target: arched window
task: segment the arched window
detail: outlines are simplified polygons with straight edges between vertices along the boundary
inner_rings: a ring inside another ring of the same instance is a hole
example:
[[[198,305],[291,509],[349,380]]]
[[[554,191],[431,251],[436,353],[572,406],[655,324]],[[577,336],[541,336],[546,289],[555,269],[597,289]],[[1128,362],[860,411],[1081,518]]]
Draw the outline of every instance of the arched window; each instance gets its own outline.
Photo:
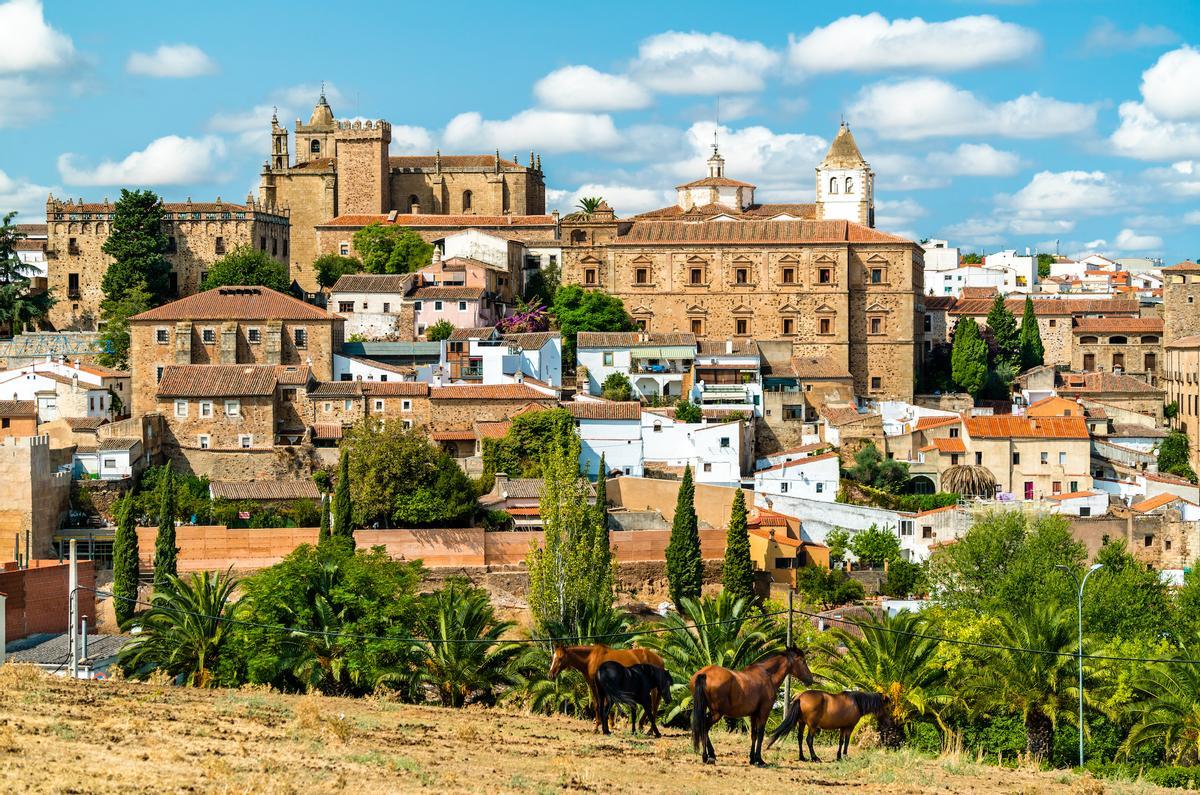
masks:
[[[581,243],[586,242],[586,233],[582,230],[573,230],[571,233],[571,242],[576,243]]]
[[[472,209],[472,192],[469,190],[464,190],[462,196],[462,207],[463,211],[468,211]]]
[[[414,194],[409,196],[408,200],[409,210],[410,212],[414,212],[419,209],[420,203],[418,196]]]
[[[839,191],[839,183],[837,177],[831,177],[829,184],[829,194],[837,194]]]
[[[1094,336],[1084,336],[1080,338],[1080,344],[1098,344],[1098,337]]]
[[[1141,338],[1141,344],[1157,344],[1159,341],[1159,337],[1155,335],[1143,335]]]
[[[845,177],[845,190],[844,192],[848,194],[853,192],[853,178],[849,177]]]
[[[1108,344],[1113,345],[1124,345],[1128,343],[1127,337],[1119,335],[1109,336]]]
[[[321,142],[317,139],[312,139],[310,142],[310,152],[315,154],[319,154],[321,150]]]

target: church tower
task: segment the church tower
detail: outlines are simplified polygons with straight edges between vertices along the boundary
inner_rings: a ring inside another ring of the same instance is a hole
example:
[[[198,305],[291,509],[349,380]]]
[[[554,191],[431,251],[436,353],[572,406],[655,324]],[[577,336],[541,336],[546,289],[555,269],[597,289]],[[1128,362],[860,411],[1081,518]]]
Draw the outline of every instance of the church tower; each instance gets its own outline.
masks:
[[[847,124],[843,121],[823,161],[816,169],[816,214],[818,220],[845,220],[874,227],[873,181],[874,174],[860,152]]]
[[[338,127],[333,113],[327,101],[322,86],[322,92],[314,108],[307,126],[297,119],[295,124],[297,153],[297,164],[317,160],[337,157],[334,142],[335,133]]]
[[[277,112],[273,112],[271,123],[271,136],[272,140],[271,153],[271,169],[282,170],[289,167],[288,136],[286,129],[280,126],[278,121]]]

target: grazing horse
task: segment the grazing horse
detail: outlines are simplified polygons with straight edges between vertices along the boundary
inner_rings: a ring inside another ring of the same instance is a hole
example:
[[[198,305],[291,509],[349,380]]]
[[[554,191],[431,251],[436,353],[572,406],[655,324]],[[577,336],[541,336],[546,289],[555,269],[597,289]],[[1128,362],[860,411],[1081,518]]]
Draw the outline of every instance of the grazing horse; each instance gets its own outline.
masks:
[[[662,658],[655,652],[644,648],[614,649],[602,644],[591,645],[561,646],[555,647],[548,675],[553,681],[564,667],[579,671],[584,677],[589,687],[595,714],[595,727],[599,728],[601,724],[601,711],[602,697],[597,687],[596,676],[601,665],[606,662],[616,662],[626,667],[638,664],[647,664],[662,668],[663,664]],[[656,715],[661,694],[656,691],[652,698],[653,711]]]
[[[794,647],[771,655],[739,671],[712,665],[704,667],[692,677],[693,708],[691,720],[691,733],[694,750],[701,750],[703,763],[715,763],[716,757],[709,735],[710,728],[722,718],[751,717],[751,743],[749,761],[752,765],[765,766],[761,753],[766,723],[775,702],[778,689],[788,675],[795,676],[810,685],[814,680],[802,651]]]
[[[771,736],[768,748],[798,725],[797,734],[799,761],[806,761],[803,751],[805,731],[807,727],[808,746],[812,761],[818,762],[813,743],[813,736],[817,730],[840,730],[837,754],[837,761],[847,756],[851,733],[863,717],[869,714],[879,715],[887,706],[888,698],[880,693],[857,691],[845,691],[841,693],[832,693],[816,690],[807,690],[794,697],[781,724]]]
[[[628,667],[612,661],[601,664],[597,674],[597,685],[602,698],[602,729],[604,734],[609,734],[609,714],[614,704],[627,704],[636,714],[636,708],[640,706],[642,710],[642,717],[649,719],[651,733],[656,738],[661,736],[656,723],[656,708],[655,701],[665,695],[669,695],[672,679],[665,669],[654,665],[638,664]],[[631,714],[631,733],[636,734],[638,723]]]

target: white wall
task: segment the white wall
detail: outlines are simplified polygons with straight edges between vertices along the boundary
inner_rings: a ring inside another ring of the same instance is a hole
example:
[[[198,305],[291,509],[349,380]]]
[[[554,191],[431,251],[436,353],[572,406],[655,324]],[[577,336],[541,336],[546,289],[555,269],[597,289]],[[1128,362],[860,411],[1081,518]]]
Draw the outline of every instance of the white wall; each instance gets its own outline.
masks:
[[[631,368],[631,354],[628,348],[607,351],[599,349],[577,349],[577,364],[587,367],[588,375],[588,393],[595,395],[599,395],[601,391],[601,386],[607,377],[614,372],[621,372],[629,376]],[[604,365],[604,354],[607,352],[612,354],[612,365]]]
[[[510,241],[476,229],[469,229],[448,235],[444,239],[443,259],[458,257],[465,257],[485,262],[507,271],[509,265],[508,252]]]
[[[780,467],[761,470],[755,473],[755,491],[772,495],[790,495],[823,502],[835,502],[840,482],[840,463],[835,453],[829,457],[820,456],[808,463],[803,459]]]
[[[644,461],[675,467],[692,466],[695,482],[722,485],[738,485],[741,475],[741,422],[734,422],[712,425],[680,423],[659,415],[643,412],[641,419]],[[720,443],[723,439],[728,441],[725,447]]]
[[[643,458],[642,427],[638,420],[604,420],[580,419],[578,427],[581,439],[580,465],[582,470],[590,474],[598,472],[600,456],[605,455],[605,466],[609,471],[618,470],[635,477],[643,477]]]
[[[340,291],[331,293],[328,304],[329,310],[337,313],[346,318],[344,333],[347,338],[359,334],[369,339],[384,337],[397,331],[398,314],[403,298],[401,293],[357,292]],[[346,312],[339,311],[339,305],[342,301],[352,303],[353,307],[352,311]],[[388,313],[383,311],[385,302],[388,306]]]
[[[348,373],[351,381],[396,381],[415,380],[389,369],[374,366],[364,361],[339,354],[334,354],[333,365],[333,380],[340,381],[343,375]]]
[[[1087,508],[1087,516],[1102,516],[1108,512],[1109,496],[1106,492],[1101,491],[1085,497],[1079,497],[1063,500],[1050,501],[1058,504],[1056,513],[1075,516],[1080,516],[1084,513],[1081,509]]]

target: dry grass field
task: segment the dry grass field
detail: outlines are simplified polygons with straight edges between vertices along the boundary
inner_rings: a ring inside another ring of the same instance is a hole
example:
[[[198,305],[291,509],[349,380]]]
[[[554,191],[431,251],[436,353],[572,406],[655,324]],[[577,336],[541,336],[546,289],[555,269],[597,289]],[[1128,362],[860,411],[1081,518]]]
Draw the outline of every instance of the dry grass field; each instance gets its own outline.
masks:
[[[834,793],[1151,793],[1168,792],[1140,783],[1102,782],[1064,772],[999,769],[957,756],[937,758],[852,748],[849,761],[817,764],[796,762],[794,741],[766,753],[771,767],[756,770],[745,765],[746,741],[742,735],[713,733],[720,759],[717,766],[702,766],[683,732],[669,729],[662,740],[592,735],[589,724],[566,718],[547,718],[499,709],[452,710],[395,703],[380,699],[343,699],[286,695],[251,689],[200,691],[125,682],[76,682],[50,677],[26,666],[0,666],[0,792],[142,792],[303,793],[352,791],[357,794],[395,792],[538,792],[735,793],[739,792]]]

